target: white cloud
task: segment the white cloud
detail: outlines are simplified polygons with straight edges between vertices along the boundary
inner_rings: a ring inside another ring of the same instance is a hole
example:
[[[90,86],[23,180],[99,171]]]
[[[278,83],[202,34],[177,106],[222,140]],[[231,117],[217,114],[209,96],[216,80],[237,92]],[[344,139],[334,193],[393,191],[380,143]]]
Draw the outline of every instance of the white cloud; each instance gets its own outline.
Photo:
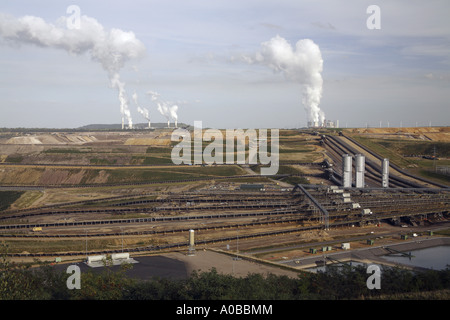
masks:
[[[290,43],[306,38],[312,39],[322,51],[324,85],[321,106],[334,119],[334,113],[358,105],[355,115],[367,106],[369,114],[375,112],[395,112],[411,106],[421,108],[414,99],[405,98],[409,90],[428,96],[433,124],[442,119],[434,110],[441,110],[440,104],[450,100],[450,93],[443,88],[449,78],[450,36],[450,4],[447,0],[421,1],[380,0],[375,3],[381,7],[381,30],[368,30],[366,26],[366,9],[373,1],[350,0],[342,1],[321,0],[311,1],[274,0],[214,1],[193,0],[173,1],[154,0],[150,2],[141,0],[88,2],[79,0],[81,12],[101,21],[105,30],[116,28],[132,31],[148,50],[148,56],[132,65],[140,71],[124,68],[120,77],[126,80],[128,92],[150,90],[160,91],[174,99],[202,100],[188,108],[180,108],[180,122],[187,120],[210,120],[215,126],[251,123],[277,124],[306,122],[298,89],[264,68],[254,68],[242,63],[230,63],[233,58],[240,59],[242,54],[258,51],[261,43],[272,38],[278,34]],[[3,72],[0,76],[2,105],[12,105],[19,110],[17,117],[39,107],[43,113],[46,109],[45,97],[51,97],[70,113],[78,107],[80,112],[64,120],[68,122],[100,122],[117,117],[117,97],[110,95],[99,64],[92,63],[86,54],[80,57],[71,57],[57,49],[45,51],[27,46],[17,48],[3,47],[0,54]],[[18,17],[26,14],[40,17],[45,21],[54,21],[65,12],[66,8],[51,1],[25,2],[19,0],[2,3],[2,8]],[[59,38],[58,30],[41,23],[41,27],[48,30],[43,38],[28,40],[50,45]],[[0,127],[20,122],[10,117],[0,117]],[[62,120],[56,116],[45,120],[57,126]],[[67,50],[77,48],[75,41],[63,44]],[[415,109],[406,115],[413,119],[422,111]],[[21,88],[40,88],[30,90],[25,100]],[[273,115],[273,105],[284,111]],[[397,89],[381,86],[382,81]],[[101,112],[93,113],[94,108],[101,108]],[[240,116],[235,119],[234,112],[238,112]],[[153,108],[152,115],[159,116]]]

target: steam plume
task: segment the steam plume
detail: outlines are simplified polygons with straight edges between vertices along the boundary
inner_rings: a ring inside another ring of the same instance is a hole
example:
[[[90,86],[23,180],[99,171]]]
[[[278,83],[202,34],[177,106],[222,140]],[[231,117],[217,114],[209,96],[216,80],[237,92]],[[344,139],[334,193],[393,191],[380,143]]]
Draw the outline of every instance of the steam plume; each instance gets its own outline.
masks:
[[[175,127],[177,127],[178,115],[177,117],[178,106],[170,102],[161,100],[160,98],[160,94],[156,92],[150,91],[146,92],[151,96],[152,101],[155,101],[157,105],[158,111],[166,118],[168,123],[168,127],[170,127],[170,120],[174,121]]]
[[[149,123],[148,127],[150,128],[151,126],[151,122],[149,112],[145,107],[141,107],[138,102],[138,97],[136,92],[134,92],[132,96],[133,100],[137,106],[137,109],[140,114],[146,119],[147,119]]]
[[[322,90],[323,80],[321,74],[323,67],[323,61],[319,47],[311,40],[307,39],[299,40],[296,44],[294,49],[283,37],[277,36],[261,44],[261,50],[251,57],[247,56],[243,57],[248,63],[252,63],[264,65],[276,72],[282,72],[286,79],[294,81],[303,85],[302,100],[305,109],[307,113],[308,121],[322,125],[325,119],[325,115],[319,106],[322,95]]]
[[[132,121],[125,90],[125,84],[120,81],[119,71],[124,65],[126,61],[144,56],[145,46],[135,36],[133,32],[125,32],[119,29],[112,29],[106,32],[102,26],[96,19],[85,16],[80,16],[80,28],[67,29],[67,17],[64,16],[58,19],[56,25],[48,23],[41,18],[33,16],[26,16],[18,18],[0,13],[0,36],[4,41],[13,45],[32,44],[40,47],[49,48],[60,49],[74,55],[80,55],[88,53],[93,61],[100,63],[104,70],[107,71],[111,86],[118,90],[118,94],[120,103],[120,109],[122,116],[122,123],[126,117],[130,128],[132,127]]]

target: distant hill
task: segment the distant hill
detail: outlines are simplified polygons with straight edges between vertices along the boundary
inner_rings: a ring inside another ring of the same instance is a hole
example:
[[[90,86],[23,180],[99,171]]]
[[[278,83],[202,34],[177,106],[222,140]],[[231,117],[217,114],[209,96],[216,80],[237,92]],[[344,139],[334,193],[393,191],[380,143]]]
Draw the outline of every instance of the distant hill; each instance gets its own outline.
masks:
[[[123,125],[119,124],[91,124],[89,125],[88,125],[77,128],[77,130],[121,130]],[[148,127],[148,123],[139,123],[133,125],[133,129],[147,129]],[[157,128],[159,129],[163,128],[167,128],[167,123],[152,123],[151,126],[153,128]],[[190,128],[191,126],[183,123],[179,123],[177,128]],[[174,128],[174,124],[172,122],[170,128]]]

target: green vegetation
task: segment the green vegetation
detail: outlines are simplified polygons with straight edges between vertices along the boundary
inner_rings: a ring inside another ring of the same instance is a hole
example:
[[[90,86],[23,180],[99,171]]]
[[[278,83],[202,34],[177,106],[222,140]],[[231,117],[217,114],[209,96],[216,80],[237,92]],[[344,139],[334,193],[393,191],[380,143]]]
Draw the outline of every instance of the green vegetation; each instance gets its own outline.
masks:
[[[430,298],[448,300],[450,291],[450,269],[438,271],[434,270],[414,273],[405,269],[393,268],[382,269],[381,290],[369,290],[366,283],[368,276],[366,268],[361,266],[349,268],[331,268],[325,273],[300,273],[297,278],[273,275],[249,274],[243,278],[218,273],[214,268],[207,272],[194,272],[186,279],[155,278],[143,281],[127,276],[126,272],[134,266],[125,264],[119,271],[114,271],[109,267],[105,267],[98,273],[90,270],[81,274],[80,289],[69,290],[66,285],[69,274],[46,265],[31,269],[30,265],[20,265],[10,262],[4,256],[0,263],[0,300],[231,300],[297,300],[326,299],[331,300],[354,299],[411,299]]]
[[[26,191],[21,193],[23,194],[14,202],[14,206],[18,209],[21,209],[29,207],[36,201],[43,196],[43,192],[39,191]]]
[[[394,149],[398,153],[404,155],[424,155],[433,156],[436,149],[436,157],[450,157],[450,143],[442,142],[436,142],[428,141],[430,142],[413,141],[395,140],[389,139],[383,140],[377,140],[379,144],[389,149]]]
[[[0,191],[0,211],[2,211],[8,209],[12,203],[13,203],[18,199],[21,197],[24,192],[16,191]]]
[[[450,177],[440,174],[434,172],[434,165],[450,165],[450,160],[441,160],[425,159],[421,157],[426,156],[430,157],[434,156],[434,150],[436,150],[436,157],[450,157],[450,143],[445,142],[421,141],[414,141],[398,139],[377,139],[359,136],[352,136],[355,140],[366,146],[382,157],[388,158],[393,163],[403,168],[408,168],[408,170],[425,178],[443,183],[450,183]]]
[[[420,170],[419,172],[423,177],[435,180],[438,180],[448,184],[450,183],[450,176],[445,175],[430,171],[426,170]]]
[[[23,156],[17,155],[9,155],[5,160],[5,162],[12,163],[21,163],[23,160]]]
[[[446,229],[442,230],[440,230],[433,232],[437,235],[450,236],[450,229]]]
[[[169,156],[159,156],[155,157],[151,156],[133,156],[132,159],[132,164],[139,165],[146,165],[165,164],[172,164],[172,161],[169,154]]]
[[[74,154],[85,153],[89,153],[92,151],[89,149],[84,150],[76,149],[66,149],[60,148],[62,149],[56,148],[58,149],[49,149],[44,151],[44,153],[53,154],[51,153],[64,154]]]
[[[147,154],[164,154],[170,157],[172,149],[171,148],[161,147],[148,147],[146,151]]]
[[[292,176],[294,177],[289,177],[281,179],[282,181],[293,185],[300,184],[309,184],[309,180],[305,177],[298,177]]]
[[[221,177],[240,175],[245,174],[243,170],[237,166],[231,165],[229,166],[207,166],[205,167],[201,166],[181,167],[161,168],[139,169],[132,169],[134,170],[124,169],[108,170],[109,176],[108,183],[133,182],[162,181],[191,179]]]
[[[394,148],[387,148],[379,143],[379,139],[376,139],[358,136],[352,137],[357,141],[366,146],[371,150],[383,157],[389,158],[390,162],[402,167],[406,167],[409,165],[414,165],[415,163],[410,159],[405,158],[401,155],[395,152]]]
[[[113,165],[117,163],[117,159],[110,160],[106,159],[97,158],[94,158],[90,159],[90,164],[93,165]]]

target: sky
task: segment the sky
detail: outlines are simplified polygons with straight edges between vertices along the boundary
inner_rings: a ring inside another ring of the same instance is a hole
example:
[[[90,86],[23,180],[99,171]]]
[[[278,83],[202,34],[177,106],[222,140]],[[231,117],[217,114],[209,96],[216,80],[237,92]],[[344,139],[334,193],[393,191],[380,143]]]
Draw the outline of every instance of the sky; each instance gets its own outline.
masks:
[[[350,0],[247,0],[235,1],[223,0],[29,1],[0,1],[0,127],[19,127],[76,128],[84,125],[121,123],[122,112],[118,89],[111,84],[111,70],[102,65],[103,60],[88,50],[73,52],[71,44],[53,45],[53,37],[59,36],[49,31],[44,38],[52,44],[47,46],[30,40],[22,41],[7,35],[15,22],[25,16],[39,17],[46,25],[68,28],[61,19],[71,17],[68,6],[77,5],[81,15],[94,19],[106,33],[117,29],[144,48],[135,57],[130,47],[123,48],[126,60],[112,71],[119,75],[133,123],[147,123],[132,99],[133,92],[137,95],[141,107],[148,109],[152,123],[167,122],[149,92],[157,92],[161,100],[178,106],[178,123],[192,124],[201,120],[205,128],[299,128],[307,125],[308,117],[302,99],[306,81],[302,72],[298,77],[286,76],[282,65],[277,71],[270,63],[249,63],[248,57],[256,57],[266,43],[278,36],[294,48],[301,39],[310,39],[319,48],[323,65],[319,73],[323,81],[319,106],[328,120],[338,120],[341,127],[381,127],[448,126],[450,119],[450,1]],[[368,29],[368,22],[374,22],[373,12],[366,11],[371,4],[379,7],[379,29]]]

